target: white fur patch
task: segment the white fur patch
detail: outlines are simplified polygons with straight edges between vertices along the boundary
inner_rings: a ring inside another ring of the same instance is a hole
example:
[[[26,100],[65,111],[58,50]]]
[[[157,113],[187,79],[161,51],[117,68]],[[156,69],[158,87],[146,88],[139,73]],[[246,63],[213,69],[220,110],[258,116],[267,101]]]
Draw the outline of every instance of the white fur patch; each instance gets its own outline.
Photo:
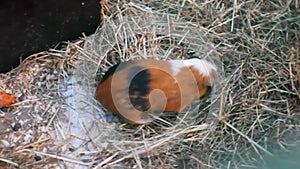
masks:
[[[171,60],[169,61],[171,65],[172,74],[175,76],[176,75],[180,72],[181,68],[186,67],[192,67],[199,71],[199,73],[203,75],[203,76],[207,76],[210,75],[211,71],[214,70],[216,71],[217,70],[215,66],[209,62],[208,61],[195,58],[191,58],[193,59],[181,60]]]

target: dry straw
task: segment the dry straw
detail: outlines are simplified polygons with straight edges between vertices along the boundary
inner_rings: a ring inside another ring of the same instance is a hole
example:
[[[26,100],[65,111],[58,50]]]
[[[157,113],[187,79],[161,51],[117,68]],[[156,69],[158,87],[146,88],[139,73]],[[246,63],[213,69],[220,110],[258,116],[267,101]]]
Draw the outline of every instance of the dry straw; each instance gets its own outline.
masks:
[[[222,168],[269,168],[269,161],[275,158],[283,159],[277,154],[283,154],[297,147],[299,142],[300,98],[300,5],[298,1],[289,0],[283,1],[237,1],[194,1],[188,0],[178,1],[174,0],[166,1],[101,1],[103,23],[96,33],[77,42],[67,43],[64,50],[53,50],[32,55],[17,68],[0,76],[0,89],[14,94],[18,97],[17,108],[9,113],[1,112],[0,122],[0,167],[49,168],[53,167],[68,168]],[[164,121],[148,126],[130,126],[118,121],[118,118],[104,111],[94,97],[96,84],[109,67],[122,61],[149,58],[166,60],[178,58],[182,59],[195,56],[209,60],[217,65],[220,76],[218,84],[210,98],[194,103],[180,114],[177,119]],[[21,123],[21,128],[16,128],[16,123]]]

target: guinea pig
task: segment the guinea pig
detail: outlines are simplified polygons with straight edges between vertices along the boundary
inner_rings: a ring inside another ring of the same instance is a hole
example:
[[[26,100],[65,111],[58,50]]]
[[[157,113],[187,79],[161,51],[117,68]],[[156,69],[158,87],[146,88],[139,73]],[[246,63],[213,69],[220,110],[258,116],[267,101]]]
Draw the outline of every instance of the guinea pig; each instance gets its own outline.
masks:
[[[105,109],[124,118],[128,122],[132,124],[146,124],[151,122],[164,112],[179,112],[181,111],[195,100],[209,94],[218,76],[216,67],[208,61],[196,58],[181,60],[158,60],[146,59],[123,62],[110,68],[105,74],[99,83],[96,90],[96,97]]]

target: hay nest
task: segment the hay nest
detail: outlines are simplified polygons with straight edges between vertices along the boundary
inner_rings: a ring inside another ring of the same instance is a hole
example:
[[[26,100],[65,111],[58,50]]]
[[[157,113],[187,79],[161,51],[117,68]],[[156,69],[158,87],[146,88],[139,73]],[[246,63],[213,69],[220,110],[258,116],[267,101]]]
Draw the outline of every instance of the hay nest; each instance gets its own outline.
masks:
[[[189,1],[142,1],[134,2],[112,1],[102,2],[102,15],[104,22],[95,34],[75,42],[67,43],[64,50],[53,50],[32,55],[17,68],[0,76],[0,89],[13,94],[17,97],[16,108],[9,112],[1,111],[0,136],[0,167],[49,168],[53,167],[68,168],[218,168],[269,168],[268,161],[281,152],[288,152],[299,144],[300,96],[300,7],[297,1],[257,1],[229,2],[217,1],[197,2]],[[118,118],[103,110],[94,97],[96,84],[108,68],[122,61],[147,58],[162,59],[188,58],[195,56],[206,59],[216,64],[221,75],[211,98],[196,102],[186,109],[170,125],[160,124],[145,126],[132,126],[119,122]]]

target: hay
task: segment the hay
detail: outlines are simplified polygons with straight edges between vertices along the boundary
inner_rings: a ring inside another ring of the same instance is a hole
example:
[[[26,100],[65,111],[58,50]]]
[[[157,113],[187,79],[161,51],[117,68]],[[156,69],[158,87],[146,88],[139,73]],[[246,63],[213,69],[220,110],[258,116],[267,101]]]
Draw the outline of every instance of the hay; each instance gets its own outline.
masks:
[[[0,88],[17,96],[17,108],[9,113],[1,112],[0,159],[0,166],[36,168],[49,168],[53,167],[68,168],[198,168],[268,168],[267,162],[283,152],[289,151],[299,144],[300,63],[300,7],[297,1],[209,1],[203,2],[189,1],[145,1],[134,2],[114,1],[102,2],[102,17],[105,21],[95,34],[78,41],[66,44],[66,48],[60,51],[54,50],[33,55],[26,60],[17,68],[1,77]],[[117,118],[102,110],[101,106],[95,99],[94,95],[96,84],[110,66],[123,61],[146,58],[161,59],[189,58],[195,56],[204,58],[216,64],[221,75],[211,98],[196,102],[186,109],[173,121],[168,124],[158,123],[148,126],[132,126],[120,123]],[[15,129],[16,122],[21,124],[21,129]]]

